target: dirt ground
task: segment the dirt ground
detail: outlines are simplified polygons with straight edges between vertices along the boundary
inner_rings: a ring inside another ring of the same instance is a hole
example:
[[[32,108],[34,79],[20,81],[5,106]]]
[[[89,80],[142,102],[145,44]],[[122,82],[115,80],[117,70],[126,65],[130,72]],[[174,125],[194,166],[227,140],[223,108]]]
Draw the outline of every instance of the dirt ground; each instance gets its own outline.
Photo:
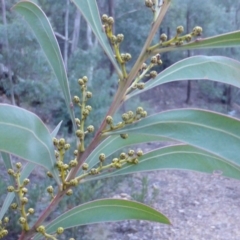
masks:
[[[123,181],[119,187],[113,192],[108,193],[110,196],[115,197],[127,196],[131,199],[135,192],[141,193],[143,186],[143,179],[147,179],[149,189],[146,194],[144,202],[151,205],[165,214],[171,221],[171,226],[143,221],[127,221],[114,223],[98,224],[88,227],[86,240],[153,240],[157,239],[162,240],[240,240],[240,185],[239,181],[214,174],[204,174],[195,172],[179,171],[174,170],[172,171],[163,171],[137,174],[133,175],[134,189],[129,187],[129,180]],[[175,84],[170,84],[155,90],[149,94],[155,98],[150,102],[153,112],[163,111],[168,109],[190,107],[208,109],[240,117],[240,112],[236,99],[233,99],[233,103],[231,107],[221,103],[221,99],[214,99],[214,96],[207,96],[208,92],[199,91],[199,87],[196,81],[192,83],[191,103],[186,104],[186,91],[187,81]],[[207,89],[211,95],[211,89]],[[232,97],[237,97],[238,93]]]
[[[129,177],[119,183],[115,189],[109,189],[105,192],[103,197],[125,197],[135,200],[139,200],[159,210],[167,216],[171,221],[172,225],[169,226],[161,224],[144,221],[125,221],[112,223],[96,224],[79,229],[79,236],[75,239],[82,240],[170,240],[240,240],[240,185],[239,181],[226,178],[220,175],[212,174],[204,174],[193,172],[170,170],[163,171],[134,174],[131,178]],[[221,103],[221,99],[217,99],[207,94],[211,94],[211,89],[204,92],[199,90],[197,82],[192,83],[191,103],[185,103],[187,82],[182,82],[175,84],[170,84],[154,90],[146,95],[150,104],[152,113],[170,109],[188,107],[208,109],[240,117],[240,108],[237,102],[237,99],[233,99],[233,103],[231,107]],[[151,150],[151,145],[148,145],[144,152]],[[154,97],[152,101],[149,100],[148,96]],[[238,91],[234,96],[238,97]],[[143,188],[146,190],[143,194]],[[145,189],[146,185],[148,190]]]

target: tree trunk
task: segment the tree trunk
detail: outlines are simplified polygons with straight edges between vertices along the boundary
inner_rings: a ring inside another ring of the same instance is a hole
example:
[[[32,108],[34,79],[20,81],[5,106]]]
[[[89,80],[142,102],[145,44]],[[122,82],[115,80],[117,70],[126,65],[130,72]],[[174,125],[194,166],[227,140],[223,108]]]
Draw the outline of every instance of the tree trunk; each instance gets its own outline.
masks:
[[[79,11],[77,10],[76,10],[74,22],[74,26],[72,40],[71,50],[71,54],[75,51],[76,51],[78,45],[79,39],[80,30],[81,20],[81,16]]]
[[[12,74],[10,63],[9,56],[9,43],[8,39],[7,24],[6,13],[6,9],[5,0],[1,0],[2,6],[2,18],[4,27],[5,39],[6,55],[7,55],[6,58],[7,65],[6,63],[8,70],[8,76],[10,84],[11,104],[15,105],[14,91],[14,87],[13,83]]]
[[[66,70],[67,70],[68,64],[68,43],[69,45],[68,41],[69,41],[68,35],[68,31],[69,15],[69,0],[66,0],[66,5],[65,20],[65,34],[64,49],[64,62]]]
[[[186,101],[184,101],[188,104],[190,103],[191,93],[191,82],[192,81],[188,80],[187,85],[187,94]],[[188,34],[190,31],[190,13],[188,8],[186,15],[186,30]],[[187,56],[190,57],[191,55],[191,54],[190,50],[187,50]]]

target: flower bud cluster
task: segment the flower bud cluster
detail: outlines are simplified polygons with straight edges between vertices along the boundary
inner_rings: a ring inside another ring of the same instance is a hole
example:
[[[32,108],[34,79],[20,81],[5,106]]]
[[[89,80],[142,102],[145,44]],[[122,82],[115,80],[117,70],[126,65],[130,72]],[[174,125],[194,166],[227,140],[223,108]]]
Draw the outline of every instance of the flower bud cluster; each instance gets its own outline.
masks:
[[[151,9],[153,13],[157,10],[155,10],[156,4],[156,0],[145,0],[145,5],[146,7]]]
[[[145,118],[147,116],[147,112],[141,107],[138,107],[135,112],[135,114],[133,111],[129,111],[122,114],[122,121],[118,123],[115,125],[112,123],[114,122],[112,116],[107,116],[105,120],[107,124],[108,126],[109,124],[109,128],[103,131],[103,133],[123,128],[125,125],[134,123],[135,122],[141,119],[141,118]],[[128,134],[121,134],[120,136],[124,139],[126,139],[128,136]]]
[[[41,226],[37,227],[36,231],[41,234],[46,238],[44,239],[56,239],[55,235],[56,237],[56,235],[60,235],[64,232],[64,228],[62,227],[58,227],[56,231],[56,232],[57,233],[52,235],[47,233],[46,230],[45,226],[43,225],[39,225]]]
[[[8,230],[6,230],[6,227],[9,222],[9,218],[8,217],[4,217],[3,222],[1,219],[0,224],[0,238],[4,238],[7,234],[8,236]]]
[[[81,114],[80,118],[75,118],[75,122],[77,129],[77,130],[75,133],[78,139],[79,139],[80,145],[79,151],[82,152],[84,152],[85,148],[84,147],[84,141],[86,134],[94,132],[94,127],[93,125],[89,125],[85,131],[84,128],[85,121],[89,115],[92,110],[92,107],[89,105],[87,105],[87,101],[91,98],[92,98],[92,92],[88,91],[87,86],[88,80],[87,76],[84,76],[78,80],[78,83],[80,87],[82,93],[82,97],[81,99],[77,96],[76,95],[73,99],[73,102],[77,104],[80,108],[81,112]],[[103,20],[106,21],[108,20]],[[78,152],[76,155],[77,156]]]
[[[176,29],[176,34],[172,39],[168,40],[167,39],[167,35],[163,33],[160,37],[160,44],[158,44],[154,46],[149,48],[149,50],[151,50],[159,46],[161,47],[172,46],[172,45],[179,46],[183,45],[185,41],[187,43],[191,41],[193,37],[196,37],[201,35],[202,33],[202,27],[198,26],[194,27],[191,33],[189,33],[183,36],[179,36],[184,32],[184,27],[182,26],[178,26]]]
[[[66,177],[70,170],[72,168],[76,167],[78,163],[76,156],[77,156],[78,152],[79,151],[75,150],[74,153],[75,158],[69,161],[71,162],[68,163],[64,162],[64,160],[65,152],[70,149],[70,144],[66,143],[66,141],[64,138],[56,139],[58,138],[53,138],[53,143],[57,150],[55,152],[56,162],[56,166],[58,170],[60,178],[62,181],[64,187],[66,183],[65,181]],[[47,191],[50,195],[52,199],[54,196],[54,190],[52,186],[47,187]],[[52,177],[52,173],[49,172],[48,171],[47,176]]]
[[[120,50],[120,45],[123,41],[124,39],[124,35],[122,34],[113,35],[113,27],[114,21],[113,17],[109,17],[108,15],[104,14],[103,13],[102,18],[103,27],[108,38],[110,42],[115,53],[115,57],[117,61],[121,66],[123,77],[126,78],[127,76],[126,68],[125,66],[126,62],[130,61],[132,57],[130,53],[121,53]]]
[[[141,150],[139,150],[135,152],[134,150],[130,149],[127,153],[123,152],[120,154],[118,158],[113,158],[112,161],[112,167],[117,168],[117,169],[122,168],[123,165],[127,163],[133,164],[137,164],[139,161],[139,156],[140,158],[143,154],[143,151]]]
[[[99,165],[98,167],[94,167],[89,170],[89,165],[86,163],[85,162],[82,166],[83,171],[84,169],[84,173],[83,175],[78,177],[77,179],[81,179],[86,176],[91,175],[97,175],[101,173],[103,171],[109,169],[118,169],[122,168],[125,164],[137,164],[139,161],[139,156],[140,158],[143,154],[143,151],[141,150],[136,151],[136,152],[133,150],[129,150],[128,152],[124,152],[120,153],[118,157],[114,157],[109,164],[108,160],[107,162],[106,156],[104,153],[100,153],[98,158],[99,160]],[[107,164],[105,163],[108,162]]]
[[[32,214],[34,214],[34,208],[29,208],[26,212],[26,204],[27,206],[29,200],[27,196],[28,190],[27,186],[30,182],[31,181],[27,178],[23,179],[22,183],[20,180],[22,165],[20,162],[17,162],[15,166],[15,170],[13,169],[8,169],[8,174],[14,178],[16,183],[14,186],[8,186],[7,189],[8,192],[15,192],[19,200],[19,204],[15,203],[11,203],[10,208],[13,210],[18,210],[20,214],[19,222],[22,226],[22,229],[26,231],[29,230],[28,221],[28,216]],[[10,220],[8,218],[4,218],[4,222],[6,223]],[[0,227],[0,233],[1,231],[1,225]],[[1,237],[1,232],[0,234],[0,239]]]

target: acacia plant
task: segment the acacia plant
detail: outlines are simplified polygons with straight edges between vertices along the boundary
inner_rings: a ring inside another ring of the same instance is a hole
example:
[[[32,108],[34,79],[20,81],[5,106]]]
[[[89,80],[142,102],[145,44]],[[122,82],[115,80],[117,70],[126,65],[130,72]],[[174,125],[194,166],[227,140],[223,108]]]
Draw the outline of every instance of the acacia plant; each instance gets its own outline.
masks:
[[[129,219],[138,219],[154,221],[164,224],[170,224],[169,220],[160,212],[146,205],[132,201],[120,199],[102,199],[82,204],[62,213],[55,220],[48,220],[55,208],[66,194],[70,199],[74,190],[84,181],[89,181],[126,174],[144,171],[167,169],[183,169],[211,173],[216,170],[228,177],[240,179],[239,145],[240,120],[213,112],[194,109],[179,109],[162,112],[147,117],[147,111],[140,106],[123,113],[121,122],[116,122],[115,114],[122,104],[131,98],[143,92],[165,83],[175,81],[200,79],[217,81],[235,86],[240,88],[240,62],[229,58],[218,56],[196,56],[181,60],[159,73],[154,70],[155,66],[162,64],[161,55],[166,52],[195,49],[235,47],[240,45],[240,31],[233,32],[208,38],[201,38],[202,28],[197,25],[192,31],[185,34],[182,26],[176,26],[176,35],[170,40],[166,34],[162,34],[158,42],[153,45],[153,39],[170,5],[170,0],[159,1],[153,0],[145,0],[146,11],[152,11],[153,18],[147,39],[133,67],[129,70],[126,66],[131,58],[131,53],[125,53],[120,44],[127,36],[113,31],[114,19],[105,14],[100,18],[96,1],[92,0],[71,0],[85,18],[114,67],[117,74],[118,87],[111,105],[99,128],[95,130],[93,125],[86,126],[86,120],[93,110],[87,101],[94,97],[88,89],[88,76],[78,76],[79,96],[70,96],[68,79],[64,66],[59,47],[50,24],[44,12],[35,4],[30,1],[24,0],[14,5],[13,10],[22,15],[34,33],[61,87],[74,129],[75,151],[67,155],[71,145],[63,138],[56,138],[60,123],[51,134],[46,126],[36,115],[24,109],[15,106],[0,104],[0,149],[9,179],[8,193],[0,211],[0,239],[8,234],[8,225],[20,224],[22,231],[19,235],[19,240],[40,239],[58,239],[65,229],[88,224],[107,221],[117,221]],[[46,169],[46,174],[54,183],[46,189],[50,196],[49,203],[41,213],[34,213],[34,208],[29,208],[28,202],[32,195],[28,191],[28,186],[32,183],[28,178],[33,169],[40,165]],[[173,143],[146,153],[141,150],[135,151],[128,146],[153,141],[164,142]],[[19,215],[18,223],[13,222],[5,215],[9,207]],[[26,161],[26,164],[12,162],[10,154],[14,155]],[[89,134],[95,134],[89,146],[85,146],[85,136]],[[80,115],[75,117],[74,110],[75,106],[80,108]],[[131,149],[118,154],[114,153],[120,149]]]

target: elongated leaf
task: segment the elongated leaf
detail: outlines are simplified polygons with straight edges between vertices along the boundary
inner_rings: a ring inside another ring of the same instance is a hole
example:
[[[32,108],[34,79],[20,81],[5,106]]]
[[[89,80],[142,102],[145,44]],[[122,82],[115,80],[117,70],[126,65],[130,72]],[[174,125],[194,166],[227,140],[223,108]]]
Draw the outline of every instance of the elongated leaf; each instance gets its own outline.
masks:
[[[126,127],[124,129],[108,134],[115,134],[126,133],[142,134],[139,136],[156,136],[163,137],[182,142],[206,151],[230,163],[240,166],[239,151],[240,138],[239,134],[240,130],[240,121],[237,119],[231,118],[227,116],[208,111],[192,109],[183,109],[179,110],[175,110],[159,113],[148,117],[136,123]]]
[[[0,210],[0,221],[8,209],[12,202],[14,198],[14,193],[8,193]],[[25,178],[29,178],[28,177],[34,169],[36,165],[33,163],[29,162],[23,167],[20,178],[20,182],[22,182]],[[1,154],[3,159],[5,163],[6,169],[12,168],[11,159],[9,154],[2,152]],[[51,135],[51,137],[55,137],[61,125],[61,121],[52,132]],[[12,178],[12,184],[14,187],[15,183]],[[18,203],[18,198],[16,200]]]
[[[240,88],[240,62],[230,58],[219,56],[196,56],[187,58],[176,63],[169,67],[165,70],[160,73],[155,79],[151,80],[145,84],[145,88],[140,91],[134,91],[128,95],[126,99],[128,99],[133,96],[148,90],[159,85],[166,83],[175,81],[188,80],[209,80],[216,81],[235,86]]]
[[[11,204],[14,198],[15,194],[13,193],[8,193],[0,210],[0,220],[1,220]],[[35,164],[34,163],[28,162],[23,168],[21,172],[20,181],[21,183],[25,178],[29,178],[28,177],[34,169],[35,168]],[[17,199],[16,201],[18,201]]]
[[[145,136],[141,137],[140,138],[138,134],[131,134],[127,139],[123,139],[119,136],[112,136],[107,138],[94,149],[86,160],[85,162],[88,163],[90,169],[91,168],[97,164],[99,164],[99,156],[102,152],[103,153],[108,157],[109,156],[120,149],[136,144],[141,143],[143,143],[167,141],[168,139],[156,136]],[[83,170],[80,170],[78,174],[83,172]]]
[[[218,48],[235,47],[239,47],[240,45],[240,31],[235,31],[233,32],[232,32],[207,38],[200,38],[190,43],[182,45],[183,46],[174,46],[163,48],[158,49],[152,52],[156,53],[160,53],[172,51],[181,50],[203,49],[212,48]]]
[[[14,10],[23,16],[26,21],[29,25],[41,47],[46,56],[47,59],[55,75],[58,80],[62,90],[66,104],[71,116],[72,122],[74,123],[75,121],[74,113],[71,107],[71,99],[69,87],[68,80],[66,72],[61,54],[60,49],[55,36],[53,32],[52,28],[44,12],[35,4],[29,1],[21,1],[13,7]],[[74,128],[76,127],[73,123]]]
[[[46,226],[46,230],[48,233],[55,232],[58,227],[60,226],[66,229],[69,228],[78,226],[83,225],[104,222],[109,222],[127,220],[133,219],[140,220],[145,220],[157,222],[165,224],[170,224],[168,218],[158,211],[144,204],[132,201],[119,199],[102,199],[86,203],[71,209],[55,219],[50,224]],[[41,239],[37,237],[33,239]]]
[[[12,170],[13,166],[12,168],[12,163],[10,154],[4,152],[0,152],[0,155],[2,158],[6,169],[10,169],[11,168]]]
[[[89,25],[90,25],[92,30],[97,38],[103,49],[109,58],[119,76],[123,75],[122,74],[120,69],[117,63],[110,45],[102,26],[102,23],[100,18],[97,4],[95,0],[72,0],[72,1],[76,6],[84,17]]]
[[[53,145],[51,136],[46,127],[40,119],[34,114],[24,109],[9,105],[0,104],[0,151],[6,152],[20,157],[26,160],[42,166],[53,173],[53,175],[59,183],[59,179],[57,171],[54,167],[55,162],[55,158]]]
[[[60,122],[54,129],[51,134],[51,136],[52,138],[56,136],[61,126],[62,122],[61,120]]]
[[[107,172],[96,177],[95,180],[98,179],[120,175],[128,174],[132,173],[159,170],[173,169],[184,170],[190,170],[202,172],[207,173],[213,173],[215,172],[220,173],[225,176],[240,179],[240,166],[220,158],[214,155],[204,151],[188,145],[175,145],[173,146],[169,146],[154,150],[145,154],[139,158],[139,163],[135,165],[131,164],[124,165],[122,168],[111,172]]]

